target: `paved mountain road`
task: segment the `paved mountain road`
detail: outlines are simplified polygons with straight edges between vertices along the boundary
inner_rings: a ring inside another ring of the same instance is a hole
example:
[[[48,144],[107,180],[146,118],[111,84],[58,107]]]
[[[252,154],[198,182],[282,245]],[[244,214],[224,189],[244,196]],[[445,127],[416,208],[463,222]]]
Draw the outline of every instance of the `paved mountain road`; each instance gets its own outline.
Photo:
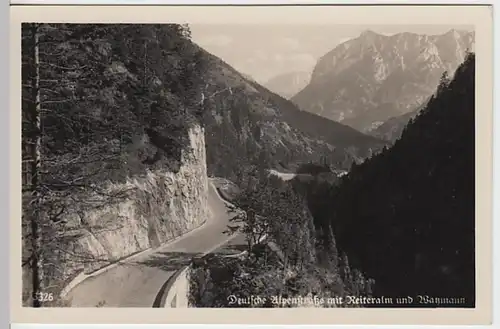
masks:
[[[208,202],[212,215],[202,226],[186,234],[169,244],[123,261],[106,271],[83,281],[68,293],[67,297],[71,300],[71,307],[94,307],[98,306],[107,307],[152,307],[154,302],[162,287],[169,278],[177,270],[188,264],[193,256],[213,251],[233,239],[222,232],[226,229],[231,216],[226,205],[217,192],[213,184],[209,182],[209,193]]]

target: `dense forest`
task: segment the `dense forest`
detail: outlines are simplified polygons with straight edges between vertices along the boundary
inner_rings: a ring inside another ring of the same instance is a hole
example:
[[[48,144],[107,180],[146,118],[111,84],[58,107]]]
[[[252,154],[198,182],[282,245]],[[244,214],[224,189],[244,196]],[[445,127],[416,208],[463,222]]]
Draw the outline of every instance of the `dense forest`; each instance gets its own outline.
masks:
[[[53,280],[61,275],[59,257],[66,252],[63,247],[65,239],[75,238],[68,232],[75,223],[66,223],[67,216],[77,213],[80,217],[79,227],[85,227],[85,213],[89,210],[111,204],[126,197],[127,190],[109,191],[109,184],[122,183],[129,177],[145,174],[148,169],[178,170],[182,151],[188,147],[188,128],[194,123],[201,122],[201,87],[206,69],[198,48],[191,47],[189,27],[179,25],[32,24],[22,25],[22,126],[23,196],[23,266],[32,283],[25,280],[25,299],[30,299],[29,291],[40,291],[41,287],[55,286]],[[34,297],[33,305],[38,307],[39,301]]]
[[[178,25],[124,25],[60,24],[56,25],[40,24],[25,24],[23,28],[23,140],[27,151],[30,139],[39,132],[30,130],[34,113],[30,110],[38,106],[42,139],[41,152],[45,159],[55,156],[80,157],[108,154],[101,175],[95,176],[95,180],[116,179],[143,172],[149,163],[149,158],[179,160],[180,150],[186,143],[187,128],[199,115],[200,86],[203,79],[203,62],[198,50],[189,46],[189,28]],[[137,150],[143,135],[148,135],[152,150]],[[102,170],[100,159],[92,158],[84,163],[86,168],[91,161]],[[72,170],[57,168],[60,174],[81,169],[73,166]],[[120,165],[128,164],[128,168],[116,168],[115,164],[119,160]],[[53,175],[44,175],[45,180]],[[136,156],[130,156],[134,151]]]
[[[190,304],[197,307],[305,307],[304,303],[299,301],[294,304],[280,304],[272,300],[271,296],[281,296],[286,299],[314,296],[325,301],[315,307],[360,307],[348,302],[347,296],[371,297],[373,280],[365,277],[362,272],[351,266],[347,255],[338,251],[331,227],[315,227],[313,215],[310,211],[304,195],[295,189],[293,185],[259,170],[247,172],[239,182],[240,190],[233,198],[235,215],[228,231],[240,231],[246,235],[248,255],[240,258],[227,258],[209,255],[201,262],[195,262],[191,275]],[[232,303],[228,296],[235,296],[248,300],[254,296],[267,299],[251,303],[242,304]],[[337,301],[328,303],[328,298]]]
[[[340,182],[333,187],[325,183],[300,187],[308,196],[309,206],[317,228],[325,230],[332,226],[339,250],[347,254],[352,265],[376,281],[373,294],[398,297],[424,295],[447,298],[464,298],[459,306],[474,307],[475,301],[475,122],[475,55],[470,52],[452,80],[442,79],[437,91],[417,117],[411,120],[394,146],[358,165],[354,165],[349,174],[341,178]],[[457,307],[452,303],[444,306]]]

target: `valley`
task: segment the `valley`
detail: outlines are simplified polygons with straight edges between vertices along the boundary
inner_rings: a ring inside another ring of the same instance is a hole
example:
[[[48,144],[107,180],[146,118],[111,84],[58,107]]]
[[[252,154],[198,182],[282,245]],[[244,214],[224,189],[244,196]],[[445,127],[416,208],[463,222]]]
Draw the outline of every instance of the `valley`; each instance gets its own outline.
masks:
[[[23,25],[23,136],[23,215],[21,219],[23,251],[23,305],[29,307],[173,307],[239,307],[228,303],[227,295],[313,297],[345,300],[422,295],[463,297],[462,308],[475,306],[474,201],[475,54],[467,49],[473,48],[473,32],[454,30],[436,36],[403,32],[387,36],[369,30],[340,44],[319,59],[312,73],[290,70],[265,86],[198,44],[187,24],[52,24],[32,23]],[[60,297],[45,302],[36,298],[43,291]],[[337,303],[330,307],[354,307]],[[366,304],[362,307],[390,307]]]

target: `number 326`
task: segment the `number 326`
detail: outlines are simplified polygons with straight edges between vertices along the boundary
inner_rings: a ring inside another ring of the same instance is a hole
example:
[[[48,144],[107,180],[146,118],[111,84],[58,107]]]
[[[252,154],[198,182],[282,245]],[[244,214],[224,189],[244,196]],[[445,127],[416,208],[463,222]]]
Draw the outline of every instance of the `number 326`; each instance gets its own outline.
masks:
[[[39,301],[43,302],[48,301],[53,301],[54,299],[53,293],[45,293],[41,292],[39,293],[35,293],[34,298]]]

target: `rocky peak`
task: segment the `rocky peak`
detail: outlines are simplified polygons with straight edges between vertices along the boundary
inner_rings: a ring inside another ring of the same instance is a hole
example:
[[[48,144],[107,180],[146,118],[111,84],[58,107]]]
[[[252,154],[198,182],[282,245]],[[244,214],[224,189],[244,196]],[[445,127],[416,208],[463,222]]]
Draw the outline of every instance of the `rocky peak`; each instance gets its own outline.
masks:
[[[336,47],[319,59],[309,84],[291,99],[304,110],[344,123],[362,131],[372,126],[373,122],[382,122],[393,116],[401,115],[410,111],[433,93],[441,75],[445,70],[451,75],[463,60],[467,50],[473,51],[474,43],[474,32],[452,29],[441,35],[425,35],[407,32],[400,33],[390,36],[379,34],[371,30],[365,30],[356,38]]]
[[[371,30],[367,29],[362,32],[361,33],[359,37],[361,39],[371,39],[383,36]]]
[[[450,37],[454,39],[459,39],[467,34],[467,32],[465,31],[459,31],[455,29],[452,29],[450,30],[444,34],[443,33],[443,37]]]

